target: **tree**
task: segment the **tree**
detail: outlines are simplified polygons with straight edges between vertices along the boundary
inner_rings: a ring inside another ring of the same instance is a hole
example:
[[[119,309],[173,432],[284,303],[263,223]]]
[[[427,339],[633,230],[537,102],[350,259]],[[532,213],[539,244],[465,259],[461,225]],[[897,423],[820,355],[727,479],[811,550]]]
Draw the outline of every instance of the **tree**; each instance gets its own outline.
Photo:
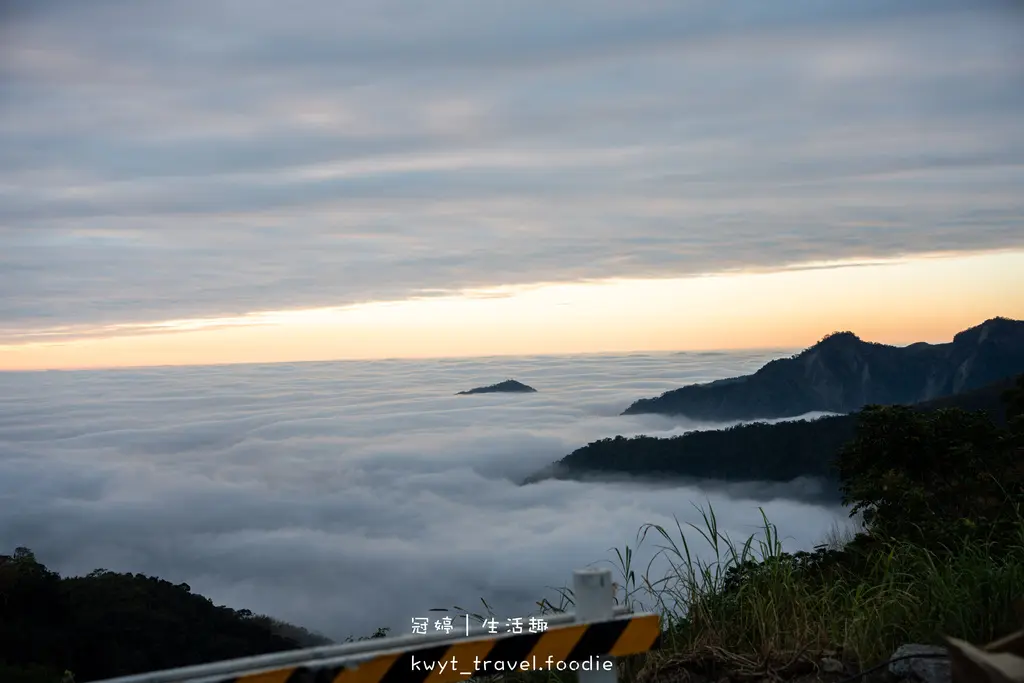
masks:
[[[19,546],[15,550],[12,559],[16,562],[28,564],[37,564],[36,558],[33,552],[29,548]]]
[[[1003,392],[1002,398],[1006,406],[1006,418],[1010,429],[1018,435],[1024,432],[1024,374],[1017,377],[1016,386]]]
[[[208,598],[192,593],[186,584],[176,585],[152,576],[97,570],[85,576],[64,578],[37,561],[30,549],[19,547],[8,560],[0,563],[0,681],[16,681],[20,683],[57,683],[65,671],[72,671],[77,679],[94,680],[212,661],[293,649],[301,645],[282,631],[287,624],[272,628],[229,608],[214,605]]]
[[[860,411],[855,438],[842,448],[836,462],[845,504],[852,505],[851,515],[862,511],[866,527],[873,537],[906,540],[936,548],[966,536],[991,535],[991,540],[1006,540],[1019,529],[1014,504],[1020,502],[1024,483],[1021,460],[1004,433],[984,413],[950,409],[927,413],[900,406],[869,406]]]

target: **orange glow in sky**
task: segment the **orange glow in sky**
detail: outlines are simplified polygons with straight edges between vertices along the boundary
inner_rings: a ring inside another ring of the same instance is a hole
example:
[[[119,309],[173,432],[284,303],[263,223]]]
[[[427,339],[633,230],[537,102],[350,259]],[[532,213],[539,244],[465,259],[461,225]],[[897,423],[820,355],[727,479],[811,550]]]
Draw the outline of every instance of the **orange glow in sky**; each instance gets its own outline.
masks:
[[[599,283],[552,284],[469,292],[455,296],[367,304],[335,309],[257,313],[241,318],[168,322],[149,328],[127,327],[104,334],[0,346],[0,370],[64,369],[166,365],[186,365],[345,359],[406,358],[717,349],[806,347],[835,330],[852,330],[866,340],[897,344],[949,341],[955,332],[996,316],[1024,319],[1024,251],[934,256],[871,264],[818,264],[812,268],[759,273],[721,274],[670,280],[611,280]]]

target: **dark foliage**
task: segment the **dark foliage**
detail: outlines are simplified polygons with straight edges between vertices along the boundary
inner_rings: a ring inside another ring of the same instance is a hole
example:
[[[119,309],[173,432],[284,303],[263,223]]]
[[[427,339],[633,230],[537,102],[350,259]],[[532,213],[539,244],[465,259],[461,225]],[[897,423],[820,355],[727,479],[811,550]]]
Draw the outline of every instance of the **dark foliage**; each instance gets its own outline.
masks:
[[[352,636],[347,637],[344,642],[348,643],[357,642],[361,642],[374,639],[384,638],[388,637],[391,629],[382,627],[375,630],[375,632],[369,636],[363,636],[356,638]]]
[[[826,581],[840,575],[851,577],[863,574],[869,563],[895,545],[908,543],[932,551],[939,562],[965,542],[986,544],[990,555],[1003,556],[1010,546],[1021,544],[1021,520],[1024,513],[1024,451],[1021,447],[1024,425],[1024,375],[1019,376],[1012,388],[1002,393],[1005,404],[1005,418],[998,423],[987,412],[945,408],[924,411],[898,406],[868,406],[858,416],[855,437],[841,449],[836,465],[845,503],[852,506],[851,515],[862,511],[865,529],[843,548],[818,547],[813,553],[801,552],[774,557],[770,562],[790,562],[806,581]],[[747,562],[727,571],[723,593],[728,596],[772,569],[768,563]]]
[[[1024,501],[1024,460],[1018,447],[1017,419],[1008,429],[1000,429],[983,413],[949,409],[923,414],[898,406],[871,406],[861,412],[856,437],[842,450],[838,463],[845,503],[850,504],[854,512],[862,511],[866,523],[876,537],[899,539],[934,548],[950,545],[967,537],[991,542],[994,553],[999,544],[1016,542],[1020,506]]]
[[[1019,438],[1024,432],[1024,373],[1017,378],[1017,380],[1014,385],[1003,392],[1002,397],[1006,405],[1006,411],[1005,416],[1015,437],[1014,442],[1017,445],[1021,445]]]
[[[332,644],[334,641],[319,634],[310,631],[302,627],[275,619],[265,615],[254,615],[248,610],[238,610],[238,615],[247,617],[257,624],[264,626],[269,632],[296,642],[303,648]]]
[[[800,477],[819,478],[835,486],[838,500],[838,475],[833,466],[841,448],[853,438],[857,428],[858,414],[827,417],[806,421],[788,421],[771,424],[761,422],[749,423],[722,430],[697,431],[670,438],[642,436],[628,438],[620,436],[596,441],[569,454],[548,470],[528,478],[527,483],[550,477],[570,478],[590,474],[627,474],[637,476],[713,479],[732,482],[788,482]],[[924,413],[952,408],[983,412],[996,427],[1006,424],[1004,396],[1015,385],[1012,377],[973,391],[911,406],[905,410]]]
[[[65,670],[73,671],[76,681],[80,682],[233,658],[300,648],[299,641],[280,635],[283,623],[216,605],[206,598],[192,593],[188,584],[174,584],[154,577],[97,570],[85,577],[63,578],[39,563],[29,549],[17,548],[12,557],[0,556],[0,680],[30,683],[59,683]]]
[[[575,451],[559,461],[559,465],[573,472],[614,472],[638,475],[668,475],[729,481],[761,481],[786,482],[801,477],[832,478],[831,464],[841,446],[854,435],[855,420],[849,416],[838,416],[803,422],[797,421],[774,424],[754,423],[739,425],[724,430],[696,431],[669,438],[642,436],[627,438],[621,436],[596,441]]]

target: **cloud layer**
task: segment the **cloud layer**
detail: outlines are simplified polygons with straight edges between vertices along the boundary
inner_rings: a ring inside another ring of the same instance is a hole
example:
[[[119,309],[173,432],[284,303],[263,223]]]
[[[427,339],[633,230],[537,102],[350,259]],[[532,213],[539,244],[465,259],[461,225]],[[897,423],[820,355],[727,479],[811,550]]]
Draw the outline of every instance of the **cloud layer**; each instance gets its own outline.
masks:
[[[479,607],[483,597],[504,617],[526,616],[539,598],[558,598],[548,587],[567,586],[573,569],[613,559],[610,548],[633,544],[643,523],[700,522],[694,504],[713,503],[722,529],[743,540],[757,529],[761,504],[791,549],[817,543],[843,511],[797,501],[776,486],[727,492],[621,483],[547,482],[522,488],[512,483],[593,439],[620,434],[670,434],[694,427],[661,416],[617,416],[634,399],[686,383],[752,371],[767,359],[754,353],[416,362],[319,363],[82,372],[0,374],[0,553],[28,545],[48,567],[78,575],[99,567],[156,575],[176,583],[184,581],[219,604],[269,613],[339,639],[389,625],[400,632],[430,608]],[[510,376],[539,388],[538,394],[454,396],[454,392]],[[636,555],[641,571],[654,552],[650,541]]]
[[[232,3],[225,0],[51,2],[6,4],[0,37],[0,317],[7,329],[146,321],[399,298],[427,290],[615,276],[656,277],[813,260],[1022,245],[1024,115],[1024,13],[1011,2],[652,2],[643,4],[576,0],[561,3],[442,0],[415,7],[399,2]]]

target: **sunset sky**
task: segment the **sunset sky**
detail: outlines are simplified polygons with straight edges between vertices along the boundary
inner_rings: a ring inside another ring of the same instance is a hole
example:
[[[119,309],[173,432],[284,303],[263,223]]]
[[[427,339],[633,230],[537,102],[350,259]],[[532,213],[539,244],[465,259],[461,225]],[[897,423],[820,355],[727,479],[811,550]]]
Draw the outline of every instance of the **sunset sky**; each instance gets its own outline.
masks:
[[[1010,1],[682,2],[437,0],[417,2],[54,0],[4,3],[0,9],[0,370],[366,358],[802,347],[839,328],[883,342],[948,341],[955,332],[997,315],[1024,319],[1024,11]]]

